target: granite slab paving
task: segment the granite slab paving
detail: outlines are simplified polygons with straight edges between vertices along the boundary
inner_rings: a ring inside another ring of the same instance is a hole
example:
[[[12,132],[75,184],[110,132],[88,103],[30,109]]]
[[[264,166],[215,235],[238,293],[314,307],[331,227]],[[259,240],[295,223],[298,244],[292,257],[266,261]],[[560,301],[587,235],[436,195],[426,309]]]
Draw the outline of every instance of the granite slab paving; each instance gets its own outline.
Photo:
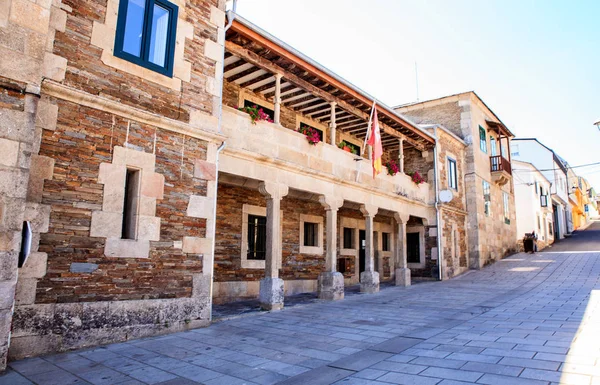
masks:
[[[333,302],[320,301],[312,293],[289,299],[289,306],[278,312],[259,312],[251,302],[218,307],[219,321],[206,328],[11,362],[6,372],[0,376],[0,385],[107,384],[133,385],[142,384],[176,385],[201,384],[431,384],[442,385],[475,384],[541,385],[558,384],[600,384],[600,252],[584,252],[581,242],[591,251],[600,250],[600,223],[594,223],[588,230],[543,252],[535,254],[517,254],[478,271],[474,271],[444,282],[422,282],[406,288],[386,284],[378,294],[360,294],[353,288],[345,300]]]

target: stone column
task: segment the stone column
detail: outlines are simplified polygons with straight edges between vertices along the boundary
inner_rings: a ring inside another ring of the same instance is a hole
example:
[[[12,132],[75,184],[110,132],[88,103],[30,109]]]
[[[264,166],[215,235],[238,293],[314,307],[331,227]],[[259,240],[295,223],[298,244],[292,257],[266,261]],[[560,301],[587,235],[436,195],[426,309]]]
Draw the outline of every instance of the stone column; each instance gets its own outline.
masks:
[[[279,310],[283,308],[284,302],[284,281],[278,277],[279,270],[277,261],[281,260],[281,239],[280,235],[281,219],[280,203],[282,198],[288,194],[288,186],[272,182],[264,182],[259,185],[259,192],[266,197],[267,205],[267,217],[266,224],[267,228],[266,243],[265,274],[265,278],[260,281],[260,285],[259,298],[261,307],[265,310]]]
[[[379,291],[379,273],[374,271],[374,255],[373,232],[373,220],[375,215],[377,214],[378,208],[372,205],[361,205],[360,209],[365,218],[365,234],[366,232],[365,241],[365,271],[360,274],[360,291],[364,293],[375,293]]]
[[[276,124],[280,124],[280,118],[281,96],[281,80],[283,75],[281,74],[275,74],[276,83],[275,86],[274,107],[274,123]]]
[[[343,199],[327,196],[320,196],[319,200],[326,211],[326,257],[325,272],[320,273],[318,279],[318,296],[320,299],[333,300],[339,300],[344,298],[344,276],[339,272],[337,272],[337,248],[336,244],[337,234],[337,212],[343,203]]]
[[[399,152],[398,161],[399,171],[400,173],[404,173],[404,162],[403,145],[404,139],[399,139]]]
[[[408,214],[395,213],[394,215],[397,225],[396,243],[395,252],[396,263],[395,276],[395,284],[398,286],[411,286],[411,272],[407,265],[407,254],[406,231],[406,224],[409,218]]]
[[[330,126],[330,140],[331,140],[330,144],[335,146],[336,144],[336,126],[337,128],[336,121],[336,107],[337,103],[336,102],[330,102],[331,108],[330,123],[329,128]]]

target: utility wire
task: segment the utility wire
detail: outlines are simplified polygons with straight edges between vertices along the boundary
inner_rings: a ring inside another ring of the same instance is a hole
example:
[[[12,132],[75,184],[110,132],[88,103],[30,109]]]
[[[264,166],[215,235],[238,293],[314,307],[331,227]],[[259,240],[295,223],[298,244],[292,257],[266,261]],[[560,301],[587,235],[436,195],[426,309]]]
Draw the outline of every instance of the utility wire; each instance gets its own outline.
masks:
[[[547,171],[554,171],[563,170],[560,168],[551,168],[549,169],[541,169],[537,170],[523,169],[513,169],[513,171],[528,172]],[[572,169],[576,168],[587,167],[596,165],[600,165],[600,162],[596,162],[594,163],[586,164],[574,166],[567,166],[564,168],[568,168]]]

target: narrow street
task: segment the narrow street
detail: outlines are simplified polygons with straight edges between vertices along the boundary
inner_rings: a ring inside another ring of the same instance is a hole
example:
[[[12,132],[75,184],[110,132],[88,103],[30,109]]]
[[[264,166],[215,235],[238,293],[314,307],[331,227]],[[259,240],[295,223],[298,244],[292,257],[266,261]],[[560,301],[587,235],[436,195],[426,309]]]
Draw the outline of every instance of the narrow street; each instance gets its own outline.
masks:
[[[52,384],[238,384],[430,384],[453,385],[474,383],[483,384],[600,384],[600,223],[595,221],[592,226],[544,252],[533,255],[518,254],[479,271],[474,271],[449,281],[420,283],[408,288],[393,287],[373,295],[354,295],[342,301],[309,303],[271,313],[257,313],[217,323],[207,328],[91,349],[12,362],[6,374],[0,377],[1,385]]]

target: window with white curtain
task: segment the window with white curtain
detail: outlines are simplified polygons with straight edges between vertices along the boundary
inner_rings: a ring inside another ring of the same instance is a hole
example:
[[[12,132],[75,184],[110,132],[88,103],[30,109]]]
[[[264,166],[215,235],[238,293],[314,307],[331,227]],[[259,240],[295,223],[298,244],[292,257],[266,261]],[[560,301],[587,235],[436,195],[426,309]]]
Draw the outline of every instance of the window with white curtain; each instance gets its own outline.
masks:
[[[172,76],[173,70],[173,61],[178,7],[170,2],[162,0],[121,0],[118,18],[114,54],[118,57],[168,76]]]

